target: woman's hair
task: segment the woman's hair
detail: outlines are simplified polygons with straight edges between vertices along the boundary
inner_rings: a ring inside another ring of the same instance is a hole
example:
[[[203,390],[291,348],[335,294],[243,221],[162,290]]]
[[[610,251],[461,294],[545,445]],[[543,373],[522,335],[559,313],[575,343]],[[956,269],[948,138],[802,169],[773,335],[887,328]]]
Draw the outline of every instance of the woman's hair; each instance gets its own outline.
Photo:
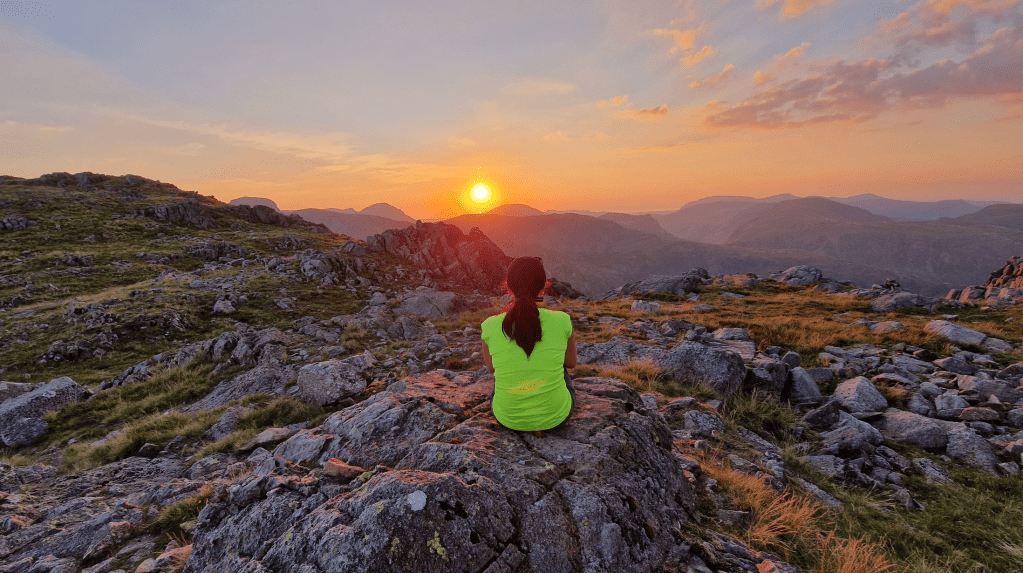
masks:
[[[502,324],[502,331],[513,340],[530,356],[537,342],[542,339],[542,331],[538,308],[535,299],[546,286],[547,278],[541,259],[534,257],[519,257],[510,262],[504,287],[515,297],[506,309],[507,313]]]

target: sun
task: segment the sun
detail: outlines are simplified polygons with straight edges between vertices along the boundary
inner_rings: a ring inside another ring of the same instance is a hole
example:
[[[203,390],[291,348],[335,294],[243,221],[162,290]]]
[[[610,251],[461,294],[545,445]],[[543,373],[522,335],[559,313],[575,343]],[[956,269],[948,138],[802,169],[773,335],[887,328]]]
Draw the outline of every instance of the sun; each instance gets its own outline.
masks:
[[[471,200],[477,203],[486,203],[492,198],[492,192],[489,186],[483,182],[479,182],[473,186],[470,192]]]

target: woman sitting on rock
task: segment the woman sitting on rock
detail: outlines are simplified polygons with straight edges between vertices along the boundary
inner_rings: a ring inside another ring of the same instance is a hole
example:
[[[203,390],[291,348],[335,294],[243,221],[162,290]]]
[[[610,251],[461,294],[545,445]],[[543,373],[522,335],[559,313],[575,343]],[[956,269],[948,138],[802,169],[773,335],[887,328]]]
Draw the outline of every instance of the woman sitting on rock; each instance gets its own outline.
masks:
[[[519,431],[541,431],[555,428],[567,420],[574,409],[576,401],[575,390],[567,369],[575,367],[577,359],[575,339],[569,315],[563,312],[537,308],[536,300],[548,282],[541,259],[533,257],[518,257],[509,266],[505,287],[514,298],[504,313],[489,317],[482,324],[483,354],[486,366],[495,376],[495,388],[492,397],[492,409],[495,417],[502,426]]]

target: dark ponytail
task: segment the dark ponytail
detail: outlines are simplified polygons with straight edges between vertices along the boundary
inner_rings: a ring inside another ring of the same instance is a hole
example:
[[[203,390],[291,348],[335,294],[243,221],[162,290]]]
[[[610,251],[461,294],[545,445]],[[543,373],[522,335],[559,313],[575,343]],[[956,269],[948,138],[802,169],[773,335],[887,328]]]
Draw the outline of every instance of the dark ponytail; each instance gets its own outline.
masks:
[[[506,309],[507,313],[502,324],[502,331],[523,349],[528,357],[542,337],[542,331],[538,308],[535,299],[545,287],[547,282],[545,270],[540,259],[535,257],[520,257],[513,260],[509,266],[505,286],[514,299]]]

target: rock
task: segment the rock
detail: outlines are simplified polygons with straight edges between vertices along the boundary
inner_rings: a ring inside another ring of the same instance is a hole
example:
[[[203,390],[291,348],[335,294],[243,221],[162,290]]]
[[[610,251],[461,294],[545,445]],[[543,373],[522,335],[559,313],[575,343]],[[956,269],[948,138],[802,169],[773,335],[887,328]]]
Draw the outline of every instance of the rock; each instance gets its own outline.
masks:
[[[989,337],[984,340],[983,345],[985,348],[995,353],[1008,353],[1012,352],[1016,349],[1012,344],[1000,339],[992,337]]]
[[[247,410],[241,406],[231,406],[224,412],[214,425],[209,428],[203,435],[204,438],[215,442],[225,438],[234,431],[234,427]]]
[[[25,216],[18,213],[12,213],[1,216],[0,219],[0,231],[21,231],[37,224],[33,221],[29,220]]]
[[[292,436],[295,432],[287,428],[268,428],[260,433],[239,449],[244,451],[254,449],[258,447],[282,441]]]
[[[964,393],[970,392],[974,392],[984,399],[992,395],[996,396],[1001,402],[1013,404],[1023,400],[1023,391],[1014,388],[995,380],[988,380],[972,376],[959,375],[956,379],[956,383],[960,391]]]
[[[684,428],[690,431],[694,436],[701,437],[710,437],[724,433],[726,429],[724,422],[717,416],[701,410],[692,410],[684,413]]]
[[[0,382],[0,404],[7,400],[32,391],[36,386],[35,384],[27,383],[5,382]]]
[[[375,292],[366,303],[371,306],[376,306],[383,305],[387,303],[387,298],[385,294],[381,292]]]
[[[711,333],[713,338],[719,340],[744,341],[752,341],[752,340],[747,330],[742,328],[720,328]]]
[[[830,429],[838,423],[840,419],[840,412],[837,401],[830,401],[822,406],[808,412],[802,417],[801,422],[805,424],[812,430],[819,431]]]
[[[832,430],[821,433],[822,441],[820,453],[836,455],[840,453],[857,452],[863,449],[881,444],[884,439],[879,431],[868,423],[857,419],[845,412],[840,412],[839,423]]]
[[[634,282],[626,284],[612,292],[601,295],[598,299],[640,294],[654,294],[661,293],[682,296],[700,284],[702,280],[709,277],[707,271],[697,267],[682,275],[672,275],[668,276],[662,275],[653,276]]]
[[[1009,366],[1001,370],[997,373],[997,377],[1001,379],[1010,379],[1023,377],[1023,361]]]
[[[1007,413],[1006,418],[1009,425],[1018,428],[1023,428],[1023,408],[1017,408]]]
[[[884,437],[896,442],[934,450],[942,450],[948,442],[948,433],[943,425],[936,420],[908,412],[895,409],[887,409],[882,419],[875,423]]]
[[[820,282],[823,278],[823,273],[818,269],[814,267],[804,265],[792,267],[783,271],[774,272],[769,275],[769,278],[791,285],[804,286]]]
[[[860,376],[844,382],[837,387],[834,394],[835,398],[850,412],[871,412],[882,411],[888,407],[887,401],[867,378]]]
[[[883,295],[875,299],[871,303],[872,309],[876,312],[891,312],[902,309],[917,307],[926,307],[930,306],[932,311],[936,306],[938,301],[927,298],[920,295],[908,292],[897,292],[891,294]]]
[[[659,358],[654,364],[663,369],[672,380],[686,384],[706,384],[723,397],[729,397],[740,389],[745,378],[746,372],[745,364],[742,358],[733,352],[722,351],[689,341],[682,341],[674,346],[667,354]]]
[[[909,411],[922,416],[929,417],[933,416],[936,412],[936,408],[933,402],[921,393],[918,392],[911,395],[907,405]]]
[[[335,458],[330,458],[323,467],[324,474],[334,477],[351,480],[366,472],[366,470],[357,466],[353,466]]]
[[[945,453],[952,458],[991,473],[996,473],[999,460],[994,454],[991,445],[983,438],[971,429],[966,427],[957,427],[948,432],[948,440]]]
[[[939,485],[950,486],[955,485],[955,482],[951,479],[943,468],[931,460],[926,458],[913,458],[912,464],[924,477],[928,483]]]
[[[961,344],[966,344],[981,345],[987,337],[985,334],[944,320],[935,320],[928,323],[924,328],[925,331],[942,337]]]
[[[7,400],[0,404],[0,443],[6,446],[21,446],[29,443],[46,432],[48,426],[43,416],[47,413],[58,410],[75,402],[86,399],[91,393],[67,377],[61,377],[42,385],[31,391]]]
[[[834,372],[828,368],[810,368],[805,370],[810,377],[816,382],[826,382],[831,381],[834,377]]]
[[[890,332],[895,332],[907,329],[908,327],[904,324],[898,321],[886,321],[882,322],[878,322],[873,324],[869,327],[871,331],[883,333]]]
[[[466,235],[456,226],[444,223],[424,223],[417,221],[415,225],[404,229],[391,229],[367,238],[367,247],[372,251],[382,251],[407,260],[425,270],[434,278],[469,287],[489,291],[497,291],[505,278],[511,259],[478,229],[474,228]]]
[[[795,352],[789,351],[784,354],[781,358],[782,363],[783,362],[791,368],[795,368],[800,366],[802,361],[801,355]]]
[[[966,421],[1000,422],[1002,416],[997,412],[989,408],[983,407],[968,407],[963,409],[962,413],[960,415],[960,420]]]
[[[634,300],[630,308],[631,312],[657,312],[661,310],[661,303],[654,301],[647,301],[636,299],[638,300]]]
[[[362,393],[366,389],[367,383],[363,375],[367,367],[356,363],[356,359],[350,358],[342,360],[330,360],[306,365],[299,370],[297,383],[298,389],[298,396],[304,400],[322,405],[334,403],[344,398]]]
[[[980,367],[967,362],[955,356],[945,358],[933,361],[935,365],[944,370],[959,374],[972,375],[977,373],[980,369]]]
[[[802,367],[797,367],[790,370],[790,377],[791,385],[788,399],[797,404],[812,403],[819,403],[822,398],[819,387],[810,375]]]
[[[444,291],[439,291],[425,287],[419,287],[415,291],[411,291],[399,297],[399,303],[395,310],[397,314],[413,315],[426,318],[440,318],[455,313],[464,303],[462,297],[456,293]]]
[[[705,304],[700,304],[693,306],[691,310],[695,312],[707,312],[715,310],[715,308],[713,305]]]
[[[300,481],[300,475],[243,476],[231,486],[228,499],[212,501],[198,516],[192,553],[183,573],[247,570],[287,573],[361,571],[430,571],[447,572],[576,571],[582,562],[599,571],[683,570],[695,557],[671,533],[673,527],[686,527],[696,506],[693,490],[672,450],[672,435],[657,413],[646,410],[637,391],[610,379],[581,378],[574,381],[580,402],[586,405],[563,426],[540,437],[499,428],[489,413],[472,415],[473,407],[485,403],[493,380],[455,376],[453,380],[431,373],[393,383],[390,388],[329,418],[320,431],[338,436],[337,459],[353,465],[368,457],[394,467],[343,487],[334,480]],[[640,542],[644,550],[632,551]]]
[[[225,299],[222,299],[217,301],[214,305],[212,310],[214,314],[224,315],[233,313],[236,310],[229,300]]]

